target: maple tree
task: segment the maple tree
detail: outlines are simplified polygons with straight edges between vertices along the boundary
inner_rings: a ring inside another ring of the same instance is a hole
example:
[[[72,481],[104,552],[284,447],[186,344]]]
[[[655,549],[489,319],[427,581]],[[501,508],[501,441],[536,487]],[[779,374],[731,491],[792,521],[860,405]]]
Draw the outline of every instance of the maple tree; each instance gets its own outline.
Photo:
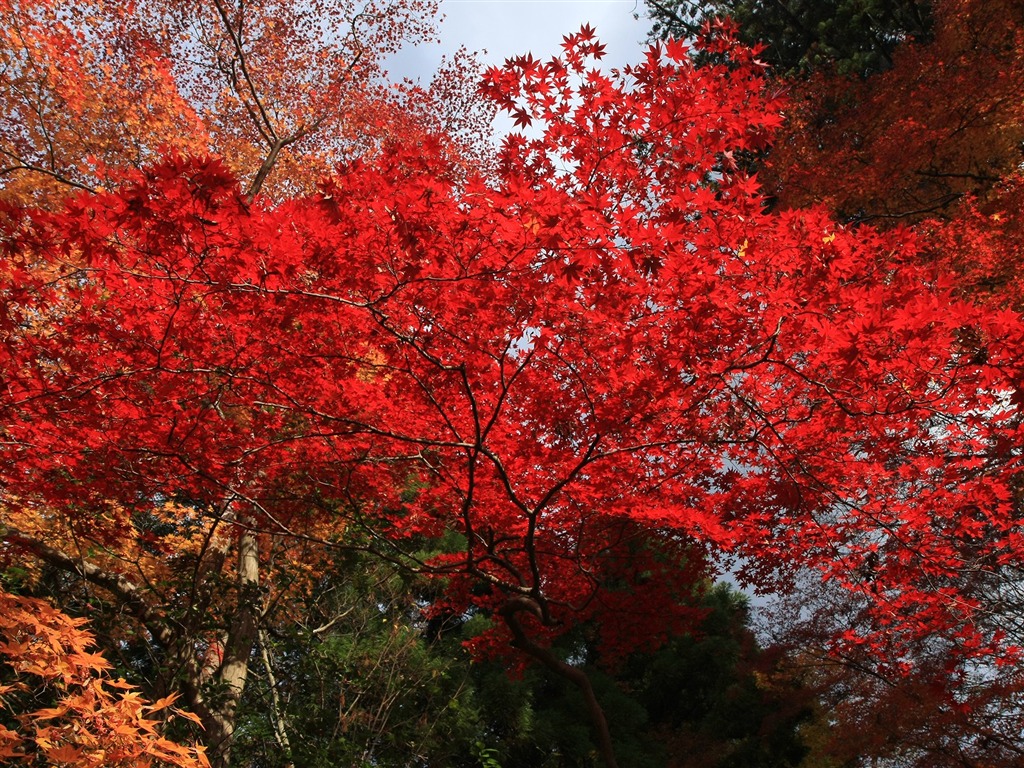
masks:
[[[1018,96],[1024,84],[1024,16],[1019,3],[940,0],[934,3],[931,40],[905,43],[894,50],[890,70],[866,78],[840,77],[823,67],[805,81],[790,82],[794,97],[787,128],[773,149],[766,179],[781,204],[796,206],[824,202],[846,220],[871,221],[886,226],[896,221],[914,222],[928,216],[957,216],[956,207],[965,195],[986,194],[1004,177],[1014,172],[1019,163],[1024,121]]]
[[[0,759],[27,766],[84,766],[92,768],[147,766],[174,766],[178,768],[201,768],[209,765],[201,748],[186,748],[160,736],[160,713],[170,712],[190,719],[196,716],[174,708],[174,695],[148,705],[124,680],[112,680],[104,675],[110,666],[103,656],[90,650],[95,644],[90,633],[82,628],[83,621],[66,617],[44,601],[14,596],[0,589]],[[39,706],[41,689],[49,689],[56,696],[52,706]]]
[[[237,704],[267,615],[288,609],[287,589],[343,531],[359,531],[385,557],[445,580],[440,610],[485,612],[495,625],[473,643],[476,654],[519,652],[580,688],[605,764],[617,764],[607,722],[587,675],[551,651],[551,641],[590,619],[603,629],[597,651],[607,662],[660,642],[704,615],[690,599],[722,557],[743,556],[745,578],[767,589],[808,567],[865,598],[865,623],[834,638],[837,647],[856,647],[896,675],[913,667],[906,649],[927,636],[947,639],[952,667],[982,657],[1015,664],[1018,650],[984,620],[970,581],[976,564],[1017,562],[1021,532],[1016,501],[1022,330],[1018,314],[957,298],[935,267],[923,264],[911,232],[843,228],[821,209],[768,212],[759,186],[731,158],[767,147],[783,106],[752,52],[714,35],[701,44],[727,61],[697,68],[681,42],[652,47],[640,64],[610,75],[590,66],[603,48],[586,27],[566,40],[562,56],[543,61],[523,55],[486,74],[485,94],[540,136],[508,136],[489,175],[454,160],[445,141],[423,135],[342,167],[317,193],[279,202],[249,196],[221,161],[173,157],[126,178],[113,191],[74,198],[59,210],[4,208],[2,452],[0,462],[7,548],[73,574],[117,597],[175,668],[183,700],[203,720],[213,762],[227,763]],[[188,595],[141,563],[208,574]],[[456,531],[459,545],[424,560],[413,542]],[[211,618],[211,589],[227,587],[217,607],[228,623]]]
[[[383,63],[400,45],[430,39],[438,9],[435,0],[355,3],[342,0],[303,3],[285,0],[183,2],[179,0],[139,0],[130,3],[90,0],[72,2],[5,0],[0,6],[0,115],[0,182],[4,198],[46,202],[78,189],[96,189],[116,178],[121,171],[155,161],[160,152],[171,150],[193,154],[217,153],[245,182],[250,197],[259,191],[282,196],[308,189],[338,161],[366,151],[393,136],[436,129],[446,113],[455,113],[471,147],[485,129],[490,116],[473,112],[480,103],[466,98],[474,89],[472,59],[464,51],[444,64],[432,86],[389,85],[383,77]]]

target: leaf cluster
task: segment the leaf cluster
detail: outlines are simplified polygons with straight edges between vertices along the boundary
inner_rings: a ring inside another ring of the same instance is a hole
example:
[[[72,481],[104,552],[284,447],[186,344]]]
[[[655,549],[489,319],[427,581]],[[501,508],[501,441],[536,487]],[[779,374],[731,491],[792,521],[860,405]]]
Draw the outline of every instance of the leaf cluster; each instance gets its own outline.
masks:
[[[70,618],[43,601],[0,592],[0,759],[32,766],[170,766],[177,768],[202,768],[209,765],[202,748],[184,746],[162,737],[162,720],[179,716],[194,720],[196,716],[173,707],[176,696],[170,696],[149,705],[129,683],[108,677],[109,664],[94,648],[93,636],[82,627],[83,621]]]

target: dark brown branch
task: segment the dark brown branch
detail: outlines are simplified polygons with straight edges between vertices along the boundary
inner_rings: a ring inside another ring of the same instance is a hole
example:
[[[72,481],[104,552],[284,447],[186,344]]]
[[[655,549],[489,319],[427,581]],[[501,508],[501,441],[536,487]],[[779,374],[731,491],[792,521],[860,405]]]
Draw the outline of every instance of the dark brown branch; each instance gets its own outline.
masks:
[[[510,597],[500,611],[500,614],[514,636],[513,645],[537,660],[550,670],[575,685],[583,694],[589,716],[597,738],[598,751],[606,768],[618,768],[607,720],[595,694],[589,678],[584,671],[568,664],[560,659],[548,648],[539,645],[530,639],[520,621],[518,613],[527,612],[542,621],[542,612],[540,606],[534,599],[525,597]]]
[[[221,0],[214,0],[214,4],[234,48],[240,70],[250,96],[258,112],[264,128],[275,141],[278,137],[272,121],[263,104],[253,79],[249,71],[242,39],[231,24],[230,17]]]
[[[65,176],[59,172],[35,165],[16,157],[7,151],[2,153],[9,156],[15,160],[16,164],[0,168],[0,177],[9,175],[17,171],[22,171],[44,175],[53,179],[59,183],[74,189],[80,190],[95,194],[98,191],[94,188],[74,180]]]
[[[35,557],[56,568],[75,574],[115,595],[131,612],[134,617],[164,646],[171,646],[174,638],[165,616],[146,601],[139,586],[120,574],[108,571],[84,559],[76,559],[10,526],[6,526],[2,531],[3,539],[32,553]]]

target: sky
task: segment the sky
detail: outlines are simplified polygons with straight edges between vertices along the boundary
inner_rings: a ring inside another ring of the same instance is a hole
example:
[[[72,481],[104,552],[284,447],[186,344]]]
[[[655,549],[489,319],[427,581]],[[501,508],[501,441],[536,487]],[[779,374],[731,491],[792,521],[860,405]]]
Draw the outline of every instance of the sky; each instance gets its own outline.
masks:
[[[599,39],[608,46],[604,66],[612,68],[639,61],[649,23],[645,18],[643,0],[442,0],[441,9],[445,17],[440,27],[441,44],[425,45],[401,51],[391,59],[389,69],[394,80],[407,77],[427,83],[444,53],[452,53],[461,46],[480,53],[479,58],[484,65],[501,64],[506,58],[530,52],[537,58],[544,59],[559,53],[563,36],[578,31],[581,26],[588,23],[596,29]],[[642,17],[638,20],[634,18],[635,12]]]

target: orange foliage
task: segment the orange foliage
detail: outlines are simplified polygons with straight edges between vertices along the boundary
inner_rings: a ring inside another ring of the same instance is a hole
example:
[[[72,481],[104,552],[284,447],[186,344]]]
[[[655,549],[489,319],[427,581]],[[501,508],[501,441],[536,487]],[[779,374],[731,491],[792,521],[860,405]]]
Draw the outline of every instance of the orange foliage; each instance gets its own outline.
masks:
[[[138,168],[163,151],[221,156],[246,183],[251,193],[271,190],[281,194],[306,191],[340,160],[386,138],[389,132],[411,130],[409,115],[438,95],[438,89],[396,88],[384,83],[383,60],[402,45],[432,36],[437,0],[412,0],[359,4],[338,0],[301,3],[290,0],[258,0],[241,4],[218,0],[137,0],[130,2],[103,0],[0,0],[0,198],[38,203],[62,196],[72,188],[99,188],[126,168]],[[466,81],[468,68],[458,73]]]
[[[1017,0],[936,0],[934,41],[928,44],[909,44],[896,51],[892,70],[864,79],[819,73],[806,82],[792,84],[794,98],[787,127],[773,151],[766,179],[782,204],[793,208],[821,202],[850,220],[914,220],[945,211],[965,194],[985,192],[1020,163],[1024,126],[1024,6]]]
[[[217,584],[218,615],[229,616],[229,606],[236,598],[233,573],[236,563],[225,555],[233,549],[240,532],[219,510],[166,502],[133,514],[114,501],[99,500],[92,516],[84,520],[44,513],[35,505],[24,505],[12,500],[2,507],[7,545],[0,550],[0,570],[14,565],[23,584],[37,585],[42,571],[37,555],[45,548],[66,564],[79,562],[82,548],[89,550],[88,564],[122,583],[134,598],[146,603],[154,619],[163,620],[170,607],[199,609],[199,602],[211,599],[209,584]],[[329,559],[329,553],[314,543],[336,537],[342,529],[336,520],[315,519],[287,521],[294,536],[259,534],[259,547],[265,604],[276,606],[268,619],[290,612],[298,596],[308,593]],[[183,643],[188,636],[199,645],[221,643],[222,628],[207,616],[200,629],[179,617],[174,626]],[[139,638],[138,616],[125,611],[112,611],[105,632],[115,642],[131,642]],[[90,589],[91,606],[111,597],[103,587]]]
[[[100,654],[92,652],[93,636],[82,628],[83,620],[71,618],[41,600],[19,597],[0,591],[0,761],[14,761],[26,766],[75,766],[79,768],[169,766],[181,768],[202,768],[209,765],[201,747],[185,747],[160,736],[160,721],[152,718],[158,711],[163,719],[177,715],[195,720],[195,716],[173,707],[173,696],[148,705],[124,680],[113,680],[106,674],[110,666]],[[38,707],[38,696],[48,697],[51,706]]]

